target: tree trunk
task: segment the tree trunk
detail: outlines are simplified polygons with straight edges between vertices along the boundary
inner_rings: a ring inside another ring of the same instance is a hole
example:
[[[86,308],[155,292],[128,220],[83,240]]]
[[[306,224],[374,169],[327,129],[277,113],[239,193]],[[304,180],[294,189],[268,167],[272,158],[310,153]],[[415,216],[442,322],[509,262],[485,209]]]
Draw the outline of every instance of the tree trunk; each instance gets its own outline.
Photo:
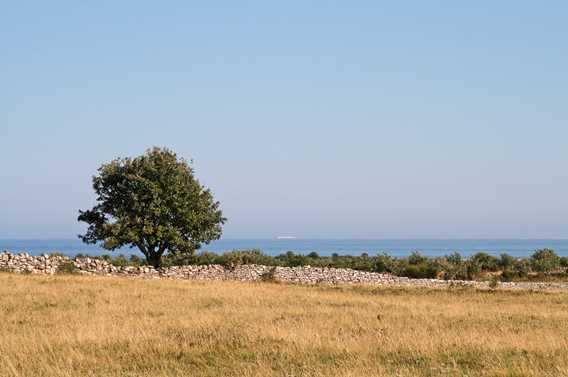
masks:
[[[150,252],[147,257],[147,262],[155,268],[157,268],[156,269],[161,267],[161,254],[160,254],[156,252]]]

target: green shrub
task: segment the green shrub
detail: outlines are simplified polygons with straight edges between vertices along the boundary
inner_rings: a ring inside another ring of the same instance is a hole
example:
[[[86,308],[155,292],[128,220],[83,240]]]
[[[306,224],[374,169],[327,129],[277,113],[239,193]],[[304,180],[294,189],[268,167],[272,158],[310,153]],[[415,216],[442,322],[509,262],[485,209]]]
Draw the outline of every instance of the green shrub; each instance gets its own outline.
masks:
[[[129,266],[129,260],[123,255],[121,254],[113,258],[110,258],[109,262],[114,266],[119,267],[124,267]]]
[[[505,270],[511,269],[514,265],[516,258],[508,254],[504,253],[503,252],[500,256],[498,263],[499,267]]]
[[[470,261],[479,267],[480,271],[498,271],[498,266],[499,260],[495,257],[484,252],[479,252],[470,257]]]
[[[550,272],[559,268],[561,260],[559,256],[551,249],[539,249],[531,256],[531,260],[532,268],[536,271],[545,273]]]
[[[311,259],[306,256],[300,254],[296,254],[291,251],[289,251],[284,254],[282,254],[276,257],[276,260],[280,262],[283,266],[294,267],[299,266],[308,265]],[[332,260],[335,260],[340,257],[337,254],[336,256],[332,256]]]
[[[468,265],[466,261],[464,261],[459,253],[453,253],[453,254],[437,260],[442,277],[447,280],[468,280]]]
[[[162,257],[162,267],[180,266],[187,265],[192,265],[199,264],[197,260],[197,255],[188,253],[178,254],[174,254],[170,253]]]
[[[163,266],[186,265],[204,265],[219,264],[232,268],[239,265],[252,264],[271,266],[293,267],[310,265],[316,267],[346,268],[364,271],[385,273],[412,278],[441,278],[449,280],[471,280],[478,279],[488,273],[500,272],[503,281],[528,278],[532,272],[552,272],[568,266],[568,258],[558,256],[551,250],[547,249],[539,250],[530,258],[515,258],[507,254],[501,254],[498,258],[483,252],[477,253],[465,260],[457,251],[447,256],[433,258],[425,256],[418,252],[413,252],[407,257],[393,257],[384,252],[373,256],[366,253],[359,255],[340,255],[335,253],[330,256],[322,256],[315,252],[305,255],[289,251],[274,257],[263,253],[259,249],[251,250],[234,250],[228,253],[220,254],[205,251],[198,254],[168,255],[163,258]],[[122,255],[114,257],[104,254],[101,258],[116,266],[138,266],[146,262],[134,254],[128,258]]]
[[[465,279],[463,280],[473,280],[477,278],[481,272],[482,271],[481,264],[478,263],[478,261],[469,259],[465,264]]]
[[[136,255],[130,255],[129,260],[129,265],[134,266],[141,266],[146,264],[147,263],[146,260]]]
[[[56,272],[59,274],[75,274],[79,271],[78,270],[73,261],[69,260],[66,260],[59,264]]]
[[[220,263],[228,267],[234,267],[240,265],[254,264],[263,265],[274,265],[274,260],[271,256],[266,255],[256,248],[252,250],[237,250],[226,253],[222,255],[220,259]]]
[[[450,264],[457,265],[462,265],[463,263],[463,258],[460,253],[456,252],[455,252],[451,254],[445,257],[445,258]]]
[[[195,260],[194,264],[201,265],[221,264],[221,256],[211,252],[210,252],[205,251],[200,253],[193,259]]]
[[[504,270],[501,275],[501,280],[507,282],[513,281],[517,279],[524,277],[517,272],[517,271],[510,269],[508,270]]]
[[[413,251],[408,258],[408,263],[412,265],[420,265],[426,263],[428,260],[428,258],[424,256],[418,251]]]
[[[493,275],[489,281],[488,285],[491,290],[494,290],[498,288],[500,283],[500,280],[498,276],[497,275]]]
[[[389,255],[385,253],[381,253],[375,257],[374,262],[373,271],[377,272],[382,273],[386,272],[393,273],[396,268],[395,267],[395,260]]]
[[[436,265],[430,262],[419,264],[408,264],[404,269],[401,275],[406,277],[419,279],[424,278],[430,278],[428,279],[436,278],[439,271]]]

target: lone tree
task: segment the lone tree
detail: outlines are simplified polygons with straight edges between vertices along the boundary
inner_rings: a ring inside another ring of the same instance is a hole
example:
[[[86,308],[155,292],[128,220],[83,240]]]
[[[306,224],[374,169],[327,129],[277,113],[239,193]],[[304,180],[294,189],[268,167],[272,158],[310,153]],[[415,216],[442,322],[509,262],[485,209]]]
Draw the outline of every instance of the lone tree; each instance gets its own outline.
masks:
[[[210,190],[202,186],[194,176],[194,170],[186,160],[178,158],[170,149],[155,148],[149,150],[143,155],[133,158],[120,158],[100,167],[97,175],[93,177],[93,187],[97,195],[97,204],[92,209],[80,212],[78,220],[89,224],[86,234],[78,236],[86,243],[93,244],[100,242],[105,249],[112,250],[125,246],[138,247],[150,264],[157,268],[161,265],[162,256],[167,253],[174,255],[191,255],[203,244],[220,238],[225,219]]]

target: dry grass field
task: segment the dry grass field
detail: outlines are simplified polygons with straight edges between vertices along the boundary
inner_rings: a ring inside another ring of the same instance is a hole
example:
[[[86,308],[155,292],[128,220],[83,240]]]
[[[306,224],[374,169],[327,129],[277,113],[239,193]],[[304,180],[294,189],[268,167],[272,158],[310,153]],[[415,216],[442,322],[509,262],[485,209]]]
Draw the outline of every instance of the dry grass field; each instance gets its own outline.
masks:
[[[229,282],[150,281],[72,276],[28,276],[0,273],[0,376],[384,376],[568,376],[568,293],[494,292],[465,289],[436,290],[357,287],[308,287],[266,283],[252,284]]]

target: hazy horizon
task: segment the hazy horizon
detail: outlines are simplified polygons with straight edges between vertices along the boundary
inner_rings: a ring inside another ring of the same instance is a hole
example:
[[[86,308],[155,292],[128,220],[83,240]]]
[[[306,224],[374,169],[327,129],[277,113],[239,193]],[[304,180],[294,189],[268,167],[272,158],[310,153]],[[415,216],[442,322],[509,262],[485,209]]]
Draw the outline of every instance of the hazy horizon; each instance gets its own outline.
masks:
[[[0,239],[72,239],[84,229],[76,220],[79,209],[89,208],[95,199],[90,179],[100,165],[117,157],[137,156],[152,146],[166,146],[194,162],[197,177],[214,192],[228,220],[223,239],[269,239],[281,235],[330,239],[566,239],[568,235],[568,110],[565,93],[568,82],[567,3],[555,2],[546,7],[533,3],[483,1],[465,5],[449,3],[438,6],[421,2],[380,4],[372,1],[315,3],[295,1],[281,3],[220,1],[197,5],[179,1],[157,4],[128,1],[85,3],[55,1],[31,6],[21,3],[4,4],[0,13],[0,41],[3,51],[0,66]]]

